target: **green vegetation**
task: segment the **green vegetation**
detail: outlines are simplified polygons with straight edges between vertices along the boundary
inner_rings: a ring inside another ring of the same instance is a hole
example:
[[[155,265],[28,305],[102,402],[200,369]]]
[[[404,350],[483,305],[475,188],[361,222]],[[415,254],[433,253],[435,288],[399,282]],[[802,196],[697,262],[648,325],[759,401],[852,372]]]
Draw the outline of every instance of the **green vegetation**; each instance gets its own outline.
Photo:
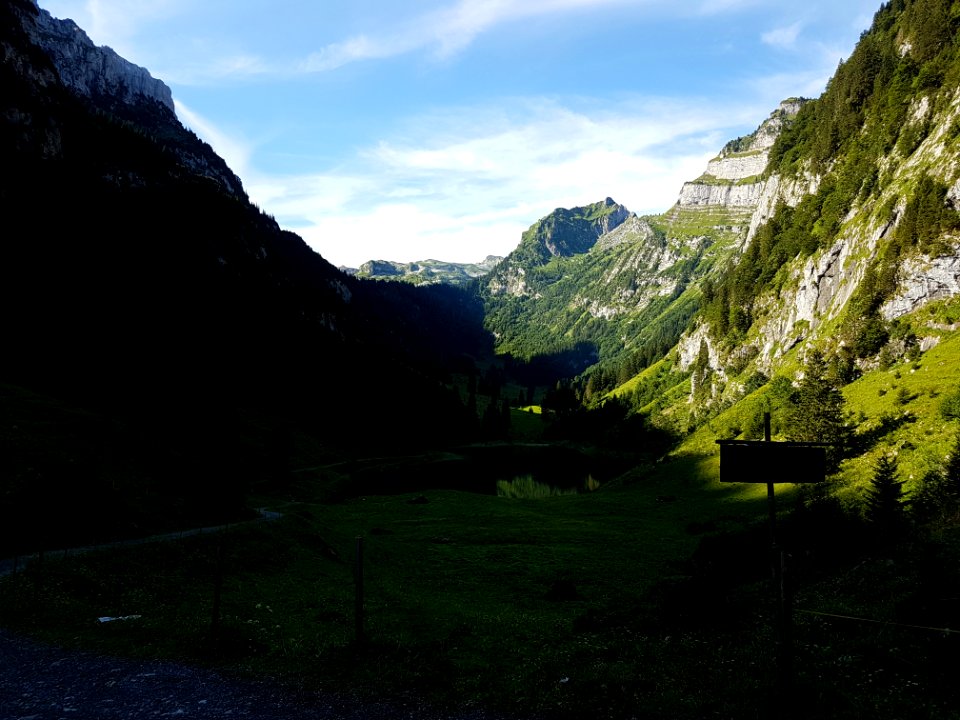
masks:
[[[50,556],[0,584],[2,623],[89,651],[212,662],[261,676],[265,673],[332,691],[353,690],[372,700],[414,696],[440,708],[479,708],[577,718],[588,712],[619,718],[642,709],[656,717],[701,718],[714,711],[741,718],[764,710],[773,680],[772,593],[767,580],[764,493],[716,483],[716,466],[681,452],[648,478],[629,472],[614,486],[590,493],[523,500],[452,491],[362,497],[330,505],[302,499],[282,507],[284,519],[214,535],[59,559]],[[840,718],[901,715],[918,703],[937,708],[955,702],[955,687],[938,668],[938,637],[889,625],[880,636],[856,624],[797,614],[798,680],[804,709]],[[856,521],[804,510],[780,516],[785,538],[804,560],[796,567],[800,610],[921,624],[937,622],[919,608],[932,591],[928,577],[935,558],[947,568],[959,549],[955,532],[938,541],[923,541],[929,564],[879,563],[858,537]],[[352,563],[357,536],[365,537],[365,643],[356,645],[354,633]],[[863,677],[882,670],[899,678],[894,692],[879,695],[865,682],[837,682],[837,672]],[[221,612],[216,636],[210,623],[217,573],[223,572]],[[96,616],[142,614],[139,620],[96,626]],[[893,647],[912,664],[890,663]],[[782,509],[793,507],[789,494],[779,494]],[[895,607],[912,608],[907,615],[894,615]]]
[[[553,257],[545,266],[524,265],[522,254],[512,254],[494,275],[510,272],[510,267],[523,267],[524,292],[493,295],[485,292],[486,327],[497,336],[497,351],[526,359],[586,346],[593,350],[572,375],[591,368],[578,385],[578,392],[591,403],[664,356],[674,346],[700,307],[701,279],[717,272],[733,255],[740,228],[749,223],[749,210],[675,208],[664,216],[641,219],[648,231],[626,236],[620,244],[567,257]]]

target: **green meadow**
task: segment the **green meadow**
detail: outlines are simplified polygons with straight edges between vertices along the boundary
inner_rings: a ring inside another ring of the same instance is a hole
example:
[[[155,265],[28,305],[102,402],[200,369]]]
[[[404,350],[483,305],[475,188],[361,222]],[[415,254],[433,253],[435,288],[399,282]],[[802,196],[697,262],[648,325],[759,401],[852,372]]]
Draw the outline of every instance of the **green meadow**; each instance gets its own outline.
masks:
[[[774,596],[769,577],[766,496],[762,487],[719,484],[715,454],[683,451],[663,462],[651,473],[628,472],[594,492],[526,499],[452,490],[355,497],[332,503],[310,498],[311,482],[301,480],[293,499],[274,506],[284,517],[196,537],[59,558],[53,553],[0,583],[0,624],[84,650],[215,664],[235,673],[268,674],[283,682],[383,700],[415,697],[441,709],[487,708],[529,717],[768,717],[783,705],[775,696]],[[896,713],[922,696],[951,703],[954,691],[916,658],[908,669],[890,669],[890,650],[933,653],[929,641],[955,643],[956,638],[850,623],[846,642],[827,618],[797,614],[797,685],[810,712],[839,707],[834,717],[862,717],[862,713]],[[843,537],[843,523],[827,516],[810,519],[796,512],[796,491],[778,493],[783,536],[796,547],[800,603],[809,610],[891,619],[892,610],[872,590],[880,587],[910,599],[912,571],[893,556],[876,557],[856,543],[823,551],[822,536]],[[861,682],[839,683],[833,672],[902,674],[903,685],[879,696]],[[358,538],[362,538],[364,609],[358,638],[355,573]],[[925,541],[938,558],[957,550],[954,540]],[[98,625],[97,617],[127,615],[140,617]]]

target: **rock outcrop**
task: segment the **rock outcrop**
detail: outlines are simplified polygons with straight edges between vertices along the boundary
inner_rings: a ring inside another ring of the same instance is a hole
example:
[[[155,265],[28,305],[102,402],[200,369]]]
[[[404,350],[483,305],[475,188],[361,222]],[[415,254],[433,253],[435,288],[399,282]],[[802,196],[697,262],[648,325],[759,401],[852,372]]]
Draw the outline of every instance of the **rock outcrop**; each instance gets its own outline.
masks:
[[[960,258],[956,255],[947,255],[933,258],[920,257],[908,259],[900,268],[900,282],[897,293],[881,307],[880,312],[887,321],[903,316],[920,308],[929,302],[941,299],[960,295]]]
[[[53,18],[50,13],[38,7],[34,23],[24,25],[32,41],[46,52],[54,63],[63,84],[78,94],[94,100],[105,98],[111,98],[131,104],[151,99],[174,112],[174,104],[170,88],[158,79],[152,77],[147,70],[124,59],[109,47],[96,46],[82,29],[73,20]]]
[[[553,258],[568,258],[586,254],[599,245],[618,228],[635,215],[625,207],[608,197],[603,201],[586,206],[569,209],[558,208],[532,225],[523,235],[519,246],[491,272],[485,281],[486,292],[493,296],[506,295],[516,296],[537,295],[543,287],[531,287],[528,272],[547,264]],[[615,245],[622,240],[614,238],[611,242]]]
[[[681,190],[678,202],[679,206],[696,207],[717,206],[735,208],[755,208],[761,203],[767,183],[760,179],[768,163],[770,150],[785,125],[799,110],[805,101],[801,99],[790,99],[781,103],[754,133],[732,141],[725,146],[718,157],[710,161],[703,176],[695,181],[685,183]]]
[[[562,256],[566,257],[588,252],[602,236],[614,230],[633,214],[628,209],[608,197],[603,202],[584,208],[576,208],[572,212],[560,207],[539,223],[539,241],[552,257]],[[576,215],[581,210],[589,211],[583,216]]]
[[[741,185],[723,184],[709,184],[701,182],[692,182],[683,184],[678,203],[682,206],[698,206],[702,207],[713,206],[752,208],[758,206],[763,190],[763,183],[753,183]]]

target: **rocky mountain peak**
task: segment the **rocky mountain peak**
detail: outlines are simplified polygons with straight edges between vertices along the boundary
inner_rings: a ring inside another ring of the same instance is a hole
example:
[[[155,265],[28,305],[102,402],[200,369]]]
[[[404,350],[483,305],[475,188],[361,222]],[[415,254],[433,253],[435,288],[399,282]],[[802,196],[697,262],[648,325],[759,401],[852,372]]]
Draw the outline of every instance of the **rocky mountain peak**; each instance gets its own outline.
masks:
[[[73,20],[56,18],[34,4],[36,13],[31,22],[26,22],[24,26],[32,41],[50,57],[59,74],[63,84],[79,95],[95,100],[102,98],[113,98],[132,105],[145,100],[156,101],[174,113],[174,104],[170,88],[158,79],[152,77],[149,71],[126,60],[109,47],[96,46],[81,28]]]
[[[552,257],[577,255],[589,251],[603,235],[613,230],[633,214],[628,209],[608,197],[604,201],[586,206],[570,209],[558,208],[540,221],[530,231],[530,241],[541,244]]]

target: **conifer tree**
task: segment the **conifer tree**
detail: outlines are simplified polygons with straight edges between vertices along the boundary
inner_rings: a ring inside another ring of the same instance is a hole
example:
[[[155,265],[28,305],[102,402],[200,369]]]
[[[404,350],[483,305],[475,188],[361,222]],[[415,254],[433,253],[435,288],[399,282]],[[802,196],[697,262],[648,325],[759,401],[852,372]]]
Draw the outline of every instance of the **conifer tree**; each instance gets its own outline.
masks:
[[[910,502],[912,514],[918,523],[922,524],[942,522],[948,518],[955,517],[960,506],[960,434],[958,434],[951,452],[947,456],[944,465],[929,471],[921,480],[918,487],[911,496]]]
[[[884,538],[892,538],[901,533],[905,527],[906,515],[906,500],[903,489],[903,481],[898,480],[896,459],[885,455],[876,462],[874,473],[866,498],[866,518]]]
[[[956,501],[960,501],[960,433],[958,433],[951,451],[947,458],[943,471],[943,477],[945,486],[945,490],[952,500]]]
[[[791,440],[833,443],[827,454],[828,472],[835,472],[852,433],[845,419],[843,396],[829,373],[829,365],[820,350],[814,350],[808,355],[802,378],[787,410],[787,433]]]

